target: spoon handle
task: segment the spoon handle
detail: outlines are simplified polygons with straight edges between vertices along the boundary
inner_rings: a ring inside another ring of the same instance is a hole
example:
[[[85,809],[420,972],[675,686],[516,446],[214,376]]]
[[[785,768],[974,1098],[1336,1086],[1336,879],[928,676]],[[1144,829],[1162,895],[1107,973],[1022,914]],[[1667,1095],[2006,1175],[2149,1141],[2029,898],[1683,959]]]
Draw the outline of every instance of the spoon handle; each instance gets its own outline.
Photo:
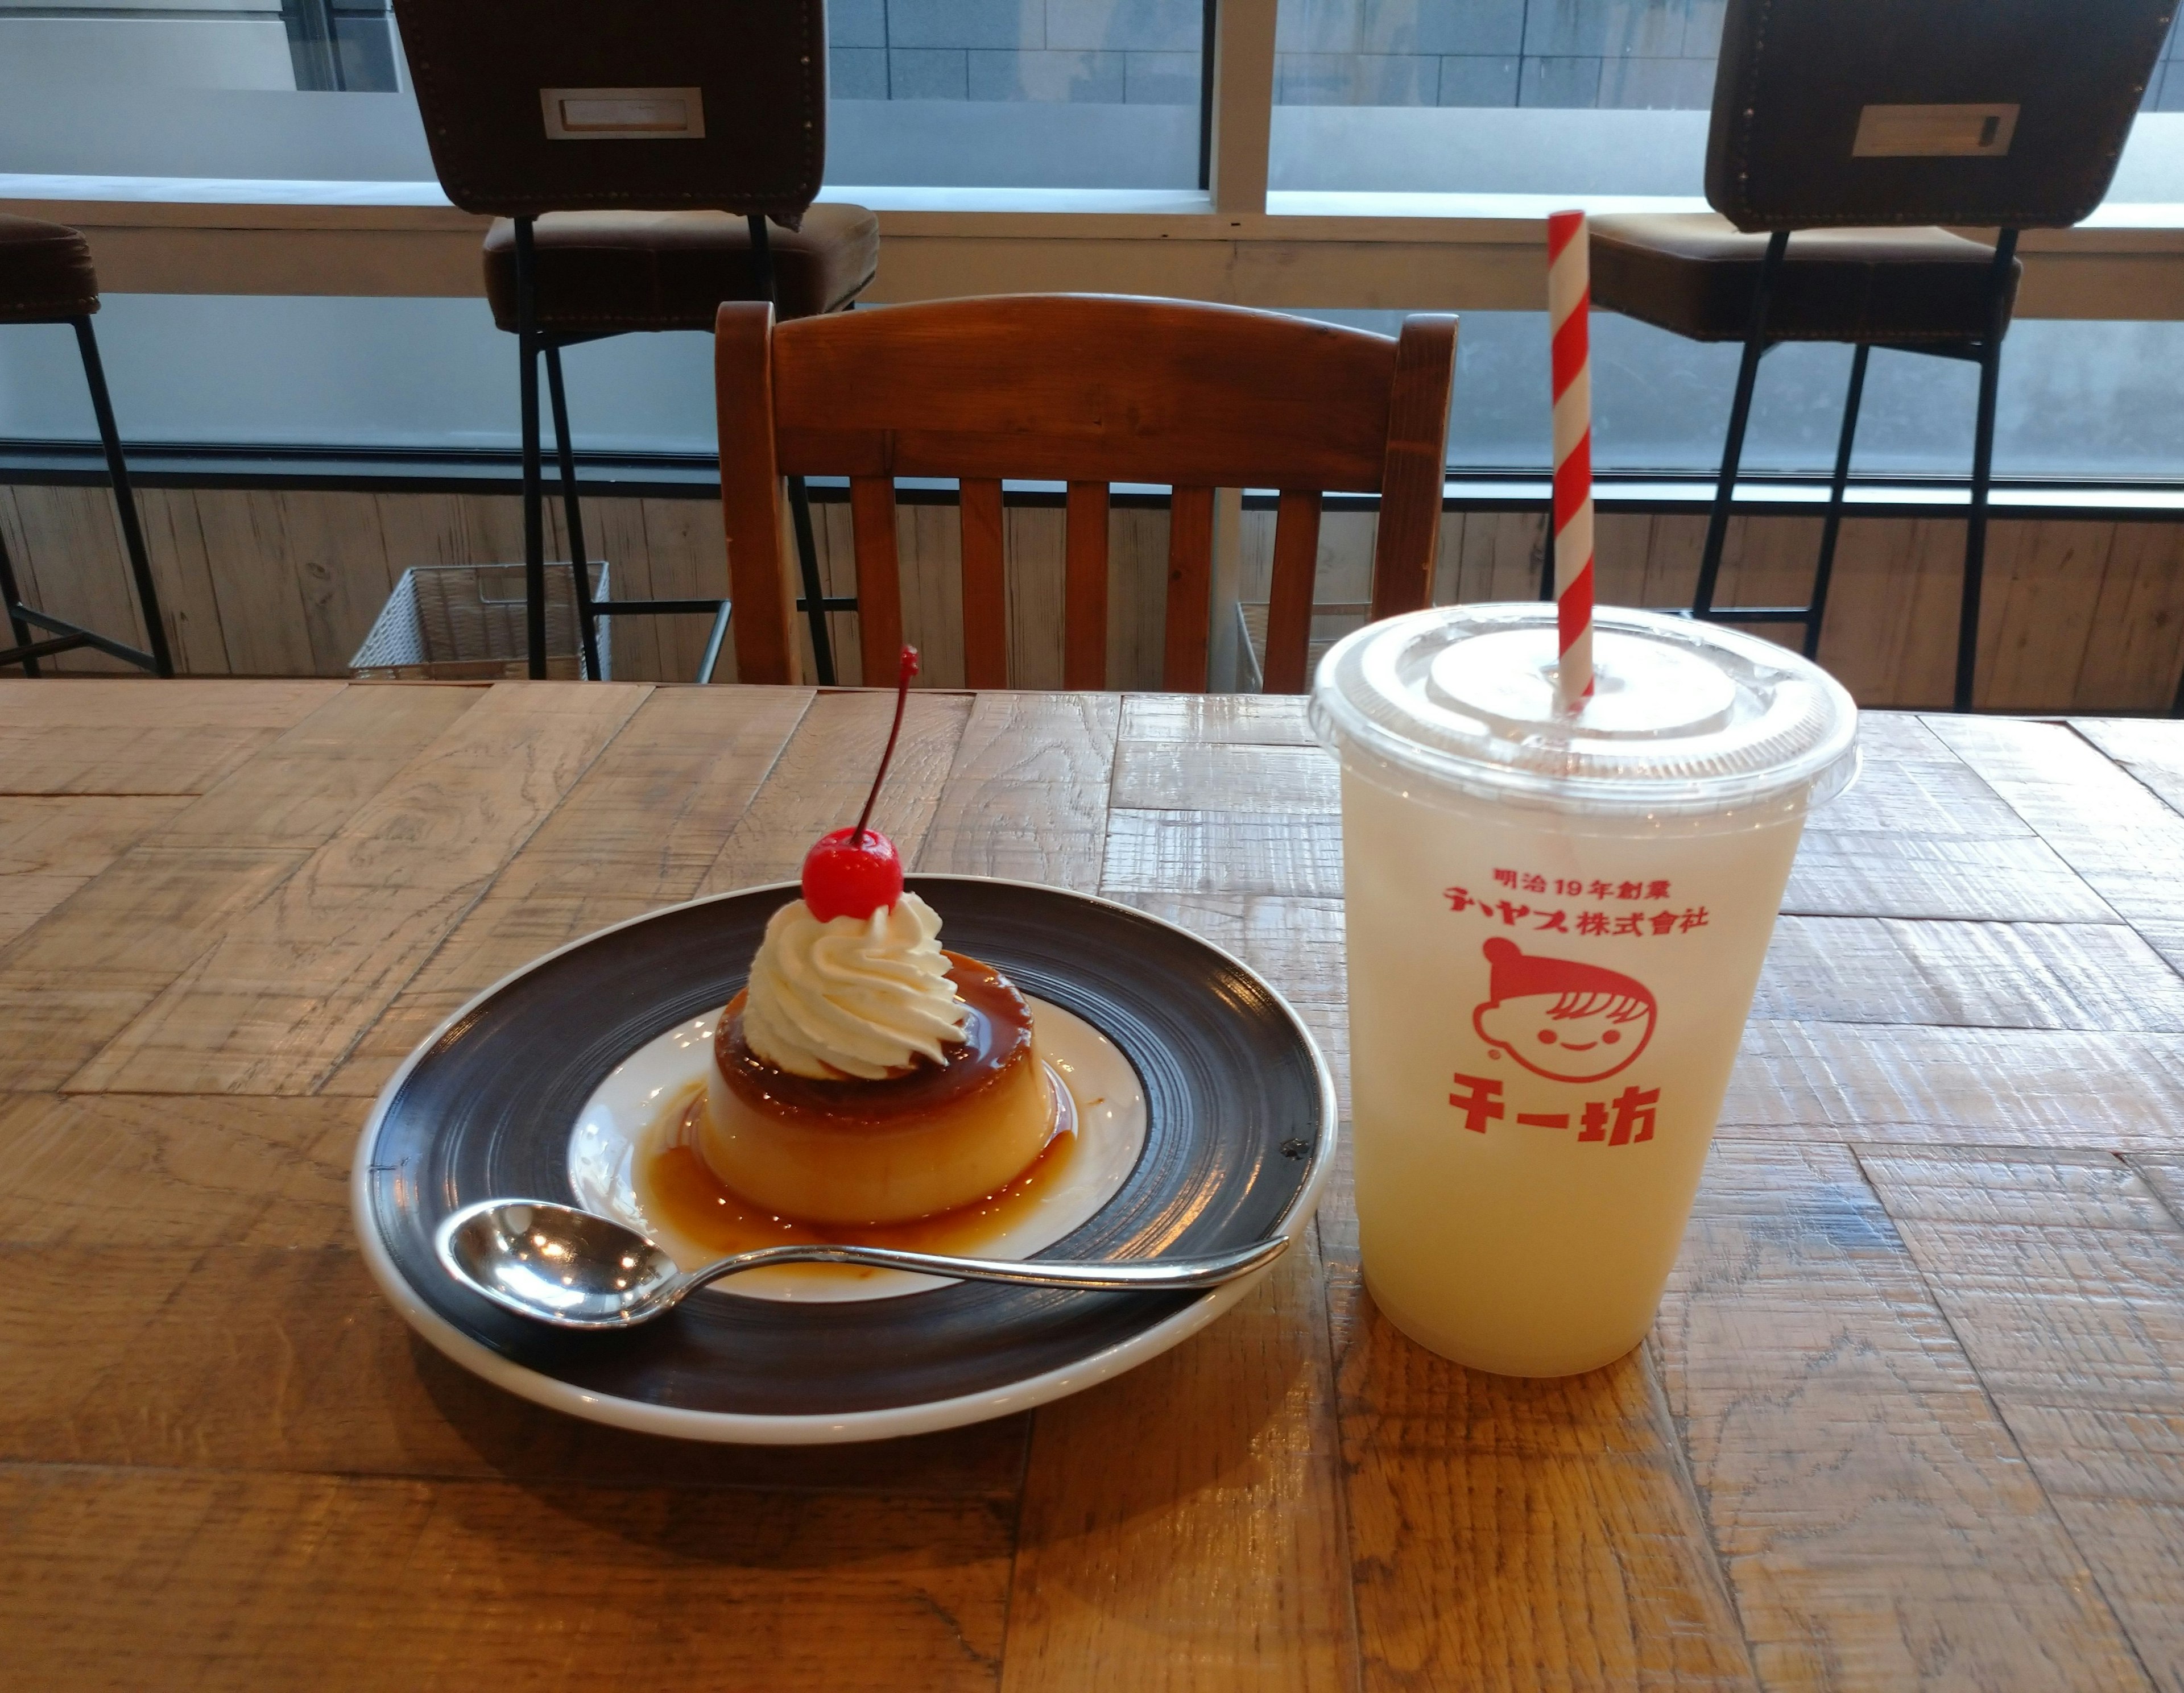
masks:
[[[790,1245],[760,1249],[727,1257],[689,1274],[684,1292],[748,1270],[793,1263],[830,1263],[902,1271],[961,1279],[1079,1289],[1152,1290],[1203,1289],[1233,1280],[1271,1262],[1288,1246],[1288,1236],[1283,1236],[1207,1257],[1089,1262],[1060,1261],[998,1261],[952,1256],[878,1247],[822,1245]]]

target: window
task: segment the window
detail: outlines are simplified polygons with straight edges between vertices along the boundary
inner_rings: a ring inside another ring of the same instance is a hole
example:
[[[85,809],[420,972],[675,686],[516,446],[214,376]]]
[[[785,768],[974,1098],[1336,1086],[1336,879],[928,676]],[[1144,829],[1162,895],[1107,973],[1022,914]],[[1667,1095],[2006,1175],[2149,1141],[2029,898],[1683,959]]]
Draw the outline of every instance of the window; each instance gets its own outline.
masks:
[[[1271,185],[1276,190],[1698,196],[1724,0],[1279,0]],[[2173,34],[2143,104],[2145,111],[2112,196],[2120,201],[2184,198],[2184,36]]]
[[[1201,60],[1212,0],[838,0],[830,10],[830,181],[850,184],[1121,188],[1199,187],[1203,143]]]
[[[430,181],[433,173],[386,0],[188,0],[150,7],[134,0],[0,0],[0,164],[11,171],[262,179]],[[1201,70],[1210,0],[839,0],[831,9],[829,180],[859,185],[1189,189],[1201,185],[1206,136]],[[328,102],[324,92],[379,97]]]

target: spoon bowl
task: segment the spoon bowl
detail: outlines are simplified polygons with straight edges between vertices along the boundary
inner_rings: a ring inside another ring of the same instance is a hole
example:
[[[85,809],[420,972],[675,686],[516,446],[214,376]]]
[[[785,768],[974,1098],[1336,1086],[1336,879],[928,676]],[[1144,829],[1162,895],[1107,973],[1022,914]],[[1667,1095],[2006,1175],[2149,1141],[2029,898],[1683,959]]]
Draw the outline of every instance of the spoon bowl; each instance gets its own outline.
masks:
[[[1286,1235],[1207,1257],[1096,1261],[990,1260],[848,1245],[788,1245],[744,1251],[686,1273],[656,1244],[613,1219],[546,1200],[499,1199],[476,1203],[448,1217],[435,1235],[438,1259],[452,1277],[504,1309],[554,1326],[588,1330],[626,1328],[658,1318],[699,1286],[748,1270],[791,1263],[846,1264],[963,1279],[1078,1289],[1190,1290],[1212,1288],[1271,1264],[1288,1245]]]

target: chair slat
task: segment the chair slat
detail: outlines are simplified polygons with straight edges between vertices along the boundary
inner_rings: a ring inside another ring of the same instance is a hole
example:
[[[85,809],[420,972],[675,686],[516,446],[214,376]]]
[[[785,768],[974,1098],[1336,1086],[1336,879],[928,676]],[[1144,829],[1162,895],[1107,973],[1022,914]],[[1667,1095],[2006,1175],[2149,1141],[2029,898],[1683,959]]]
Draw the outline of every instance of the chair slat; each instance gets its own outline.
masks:
[[[966,685],[975,689],[1007,687],[1007,607],[1001,483],[998,478],[963,479],[960,493],[962,621]]]
[[[731,623],[739,682],[788,685],[798,681],[800,666],[794,627],[796,588],[788,571],[791,554],[781,546],[782,484],[776,454],[770,347],[772,308],[763,302],[730,302],[720,307],[716,325],[716,376],[720,439],[729,445],[722,455],[722,514],[727,541],[729,591],[734,608]]]
[[[1306,691],[1308,681],[1308,650],[1323,498],[1319,492],[1284,490],[1280,494],[1272,568],[1272,579],[1262,686],[1268,693],[1298,693]]]
[[[1067,507],[1064,657],[1064,687],[1072,689],[1100,689],[1106,686],[1109,549],[1109,489],[1105,482],[1072,482],[1067,486]]]
[[[1172,489],[1162,686],[1171,691],[1202,692],[1206,688],[1214,520],[1214,490],[1208,487],[1178,487]]]
[[[1424,315],[1406,320],[1396,348],[1376,542],[1371,615],[1375,620],[1423,608],[1431,603],[1439,541],[1446,454],[1446,439],[1458,322],[1450,315]]]
[[[853,534],[856,560],[858,610],[863,683],[872,688],[894,685],[902,638],[902,627],[894,488],[891,477],[852,477],[850,486]]]

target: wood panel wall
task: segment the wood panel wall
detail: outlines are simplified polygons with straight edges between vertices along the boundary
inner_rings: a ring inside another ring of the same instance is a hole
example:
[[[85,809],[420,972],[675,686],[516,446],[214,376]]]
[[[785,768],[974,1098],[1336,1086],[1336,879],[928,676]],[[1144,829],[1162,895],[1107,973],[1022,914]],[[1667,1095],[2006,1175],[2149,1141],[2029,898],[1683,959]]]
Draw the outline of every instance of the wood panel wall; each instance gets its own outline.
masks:
[[[416,565],[506,562],[521,556],[520,502],[503,494],[157,489],[142,493],[146,529],[178,663],[192,674],[341,675],[404,568]],[[2184,523],[2005,521],[1993,524],[1981,641],[1981,703],[2020,711],[2166,710],[2184,666]],[[1864,705],[1930,707],[1948,700],[1963,530],[1958,520],[1861,516],[1846,523],[1821,657]],[[136,631],[110,498],[103,487],[0,486],[0,532],[31,602],[104,630]],[[726,555],[716,505],[703,498],[596,498],[585,502],[588,538],[612,566],[618,596],[697,597],[722,591]],[[1108,685],[1143,689],[1159,685],[1167,528],[1164,510],[1117,506],[1112,521]],[[1051,506],[1013,506],[1007,511],[1011,674],[1022,688],[1059,687],[1061,677],[1062,511]],[[953,506],[904,504],[899,515],[906,637],[925,649],[927,686],[961,686],[959,523]],[[1704,533],[1704,515],[1602,515],[1596,543],[1602,602],[1669,607],[1689,601]],[[1445,516],[1437,596],[1441,601],[1529,599],[1535,593],[1545,522],[1538,515],[1470,511]],[[1818,544],[1819,517],[1769,515],[1732,524],[1722,588],[1724,604],[1802,599]],[[705,620],[619,618],[613,631],[614,674],[630,679],[688,679],[701,654]],[[1317,601],[1336,607],[1367,599],[1374,517],[1337,510],[1322,526]],[[822,503],[816,512],[828,592],[855,591],[847,506]],[[1274,514],[1246,511],[1242,534],[1244,597],[1264,598]],[[835,644],[850,681],[857,680],[855,614],[834,614]],[[115,669],[98,654],[70,654],[64,669]],[[549,548],[562,551],[558,507],[549,502]]]

